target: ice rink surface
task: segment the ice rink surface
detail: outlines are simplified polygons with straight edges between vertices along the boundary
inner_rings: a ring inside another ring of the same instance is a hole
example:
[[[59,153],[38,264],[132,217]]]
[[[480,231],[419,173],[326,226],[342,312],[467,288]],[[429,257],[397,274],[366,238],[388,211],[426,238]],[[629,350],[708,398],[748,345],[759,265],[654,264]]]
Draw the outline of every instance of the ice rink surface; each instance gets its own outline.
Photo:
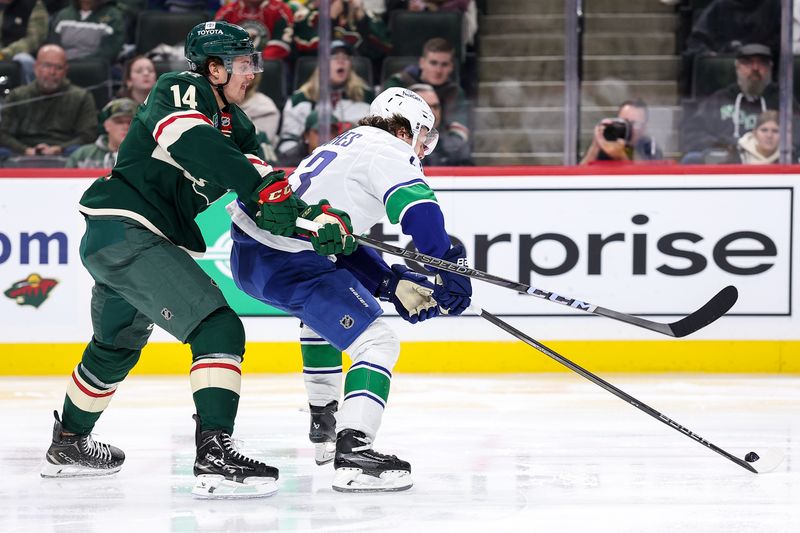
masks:
[[[800,529],[800,452],[797,441],[800,426],[800,377],[691,375],[606,375],[602,377],[720,447],[741,457],[747,452],[776,446],[788,455],[775,473],[754,475],[572,373],[487,376],[394,375],[389,405],[375,448],[411,461],[414,487],[406,492],[368,495],[335,493],[331,488],[333,466],[316,467],[307,437],[308,421],[301,375],[245,375],[236,432],[242,450],[281,468],[280,490],[276,496],[260,500],[200,501],[190,496],[194,451],[191,395],[187,378],[129,377],[96,427],[96,439],[122,447],[128,457],[119,475],[91,480],[47,480],[39,477],[39,467],[52,434],[52,410],[61,406],[67,378],[0,378],[0,415],[4,432],[0,441],[0,532],[15,532],[254,532],[258,531],[357,532],[602,532],[797,533]]]

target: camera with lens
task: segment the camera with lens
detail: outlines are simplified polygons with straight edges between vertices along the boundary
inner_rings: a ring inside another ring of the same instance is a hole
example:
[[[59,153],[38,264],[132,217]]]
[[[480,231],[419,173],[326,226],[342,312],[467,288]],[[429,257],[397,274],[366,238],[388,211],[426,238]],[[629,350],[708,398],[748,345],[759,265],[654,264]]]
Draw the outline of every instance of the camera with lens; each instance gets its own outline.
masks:
[[[626,145],[630,144],[633,129],[632,125],[628,120],[619,118],[613,118],[605,127],[603,131],[603,137],[609,141],[615,141],[619,139],[623,139]]]

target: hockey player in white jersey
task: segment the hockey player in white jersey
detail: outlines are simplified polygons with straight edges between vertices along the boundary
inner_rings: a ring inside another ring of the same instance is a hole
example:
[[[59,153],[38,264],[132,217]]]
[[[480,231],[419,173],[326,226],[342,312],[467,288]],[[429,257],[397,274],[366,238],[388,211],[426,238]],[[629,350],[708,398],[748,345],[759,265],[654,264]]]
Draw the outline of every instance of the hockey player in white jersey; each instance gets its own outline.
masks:
[[[254,297],[300,318],[304,373],[311,411],[310,439],[316,444],[318,465],[334,460],[336,472],[332,488],[346,492],[397,491],[412,487],[409,462],[373,451],[372,446],[388,397],[393,368],[399,355],[399,340],[383,319],[377,299],[392,302],[401,316],[413,324],[442,314],[459,315],[469,306],[472,287],[468,278],[446,271],[435,271],[435,283],[399,264],[388,266],[374,250],[360,246],[351,255],[319,256],[305,238],[276,236],[259,229],[238,200],[227,206],[233,222],[231,264],[236,285]],[[288,181],[296,195],[321,213],[304,213],[302,217],[321,222],[337,221],[340,212],[318,207],[326,200],[347,212],[340,225],[344,235],[349,222],[355,234],[366,232],[384,217],[401,226],[420,252],[453,262],[465,261],[464,247],[451,245],[440,208],[422,173],[421,160],[435,147],[437,139],[432,110],[416,93],[402,88],[391,88],[379,95],[371,105],[370,114],[359,125],[316,149],[293,172]],[[342,382],[342,350],[349,353],[352,363],[344,381],[344,400],[337,411]]]

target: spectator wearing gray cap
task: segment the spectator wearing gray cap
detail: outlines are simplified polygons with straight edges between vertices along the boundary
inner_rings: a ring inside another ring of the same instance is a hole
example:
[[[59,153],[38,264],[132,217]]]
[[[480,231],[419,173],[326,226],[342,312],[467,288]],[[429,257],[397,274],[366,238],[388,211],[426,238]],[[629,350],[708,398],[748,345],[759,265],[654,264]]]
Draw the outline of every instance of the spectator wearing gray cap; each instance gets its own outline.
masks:
[[[682,142],[687,150],[681,162],[687,164],[707,163],[710,154],[714,154],[712,159],[719,161],[726,160],[725,153],[734,154],[740,137],[754,128],[759,115],[769,109],[777,110],[779,106],[778,89],[772,82],[772,56],[770,48],[762,44],[748,44],[739,48],[736,55],[735,64],[737,82],[713,93],[701,102],[696,112],[684,120],[682,131]]]
[[[99,136],[94,143],[83,145],[70,155],[65,166],[69,168],[111,168],[115,165],[119,148],[127,133],[138,105],[134,100],[127,98],[120,98],[108,102],[98,114],[98,122],[104,127],[104,133]]]

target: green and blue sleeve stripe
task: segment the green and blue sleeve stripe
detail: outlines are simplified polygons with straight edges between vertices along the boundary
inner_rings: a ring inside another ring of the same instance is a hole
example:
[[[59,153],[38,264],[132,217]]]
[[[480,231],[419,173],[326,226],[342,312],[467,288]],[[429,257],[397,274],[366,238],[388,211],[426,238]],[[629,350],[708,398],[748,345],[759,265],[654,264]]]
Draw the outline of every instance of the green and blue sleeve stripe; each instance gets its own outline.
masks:
[[[391,187],[384,195],[383,200],[389,220],[393,224],[399,223],[402,219],[405,212],[414,205],[422,203],[436,203],[437,201],[433,192],[427,184],[421,179],[414,179]]]

